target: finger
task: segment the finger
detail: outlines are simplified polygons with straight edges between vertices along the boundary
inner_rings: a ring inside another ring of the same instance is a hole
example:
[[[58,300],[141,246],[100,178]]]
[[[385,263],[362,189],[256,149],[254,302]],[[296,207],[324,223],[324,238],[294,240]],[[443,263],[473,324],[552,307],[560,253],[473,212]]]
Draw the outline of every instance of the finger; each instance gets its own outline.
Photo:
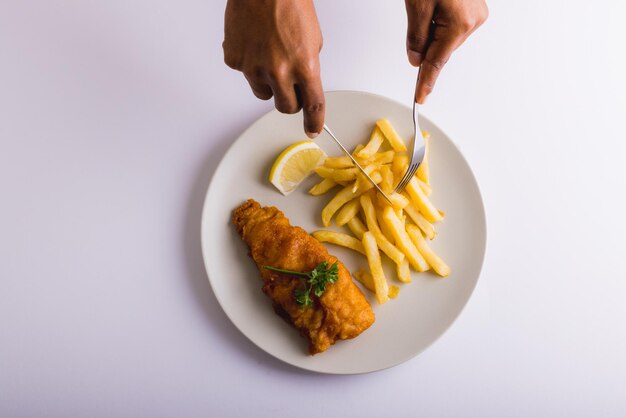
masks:
[[[420,68],[415,97],[417,103],[423,104],[428,96],[433,90],[437,79],[441,71],[449,59],[454,50],[462,43],[464,36],[459,34],[451,36],[445,33],[445,27],[436,27],[433,34],[433,38],[428,47]]]
[[[271,87],[265,82],[255,77],[244,74],[244,75],[248,82],[251,88],[254,95],[258,98],[262,100],[269,100],[273,95]]]
[[[299,83],[298,87],[301,93],[304,122],[304,128],[306,135],[310,138],[315,138],[323,129],[325,113],[325,98],[321,81],[318,74],[318,76],[306,79]]]
[[[273,92],[276,109],[281,113],[292,114],[297,113],[300,109],[296,95],[295,87],[294,83],[286,78],[282,78],[280,79],[274,79],[270,84]]]
[[[419,1],[413,0],[406,0],[405,3],[407,14],[407,32],[406,45],[409,62],[416,67],[420,65],[423,60],[424,56],[430,37],[435,6],[434,2]]]

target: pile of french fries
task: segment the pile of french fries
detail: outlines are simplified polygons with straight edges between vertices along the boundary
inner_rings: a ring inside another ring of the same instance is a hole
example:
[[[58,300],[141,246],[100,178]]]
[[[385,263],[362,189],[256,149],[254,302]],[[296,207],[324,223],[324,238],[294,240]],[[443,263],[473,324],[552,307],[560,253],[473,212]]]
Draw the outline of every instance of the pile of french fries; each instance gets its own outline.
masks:
[[[322,210],[321,216],[324,227],[328,228],[333,218],[337,226],[347,228],[351,233],[328,230],[315,231],[312,235],[320,241],[342,246],[363,254],[367,259],[369,271],[361,270],[354,273],[355,278],[376,295],[377,301],[381,304],[398,295],[400,287],[389,284],[382,267],[381,253],[395,264],[397,279],[403,283],[411,283],[411,270],[422,272],[431,269],[443,278],[449,274],[451,268],[428,246],[427,241],[435,238],[436,234],[434,224],[443,220],[444,214],[435,207],[429,198],[432,192],[429,179],[429,151],[430,135],[423,130],[426,146],[425,159],[402,193],[397,193],[393,190],[408,168],[409,158],[406,154],[407,146],[386,118],[377,121],[366,144],[357,146],[352,155],[390,199],[391,203],[378,193],[373,186],[354,165],[348,156],[328,157],[323,164],[314,170],[323,179],[310,189],[309,193],[316,196],[325,194],[337,186],[342,187]]]

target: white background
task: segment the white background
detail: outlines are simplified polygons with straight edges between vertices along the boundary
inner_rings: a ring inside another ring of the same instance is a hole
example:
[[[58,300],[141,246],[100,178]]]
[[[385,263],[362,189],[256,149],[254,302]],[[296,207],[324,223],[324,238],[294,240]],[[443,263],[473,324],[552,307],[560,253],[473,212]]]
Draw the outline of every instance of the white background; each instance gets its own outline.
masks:
[[[488,222],[488,246],[484,269],[472,299],[450,331],[418,357],[392,369],[366,375],[337,377],[299,371],[260,351],[229,322],[210,289],[200,252],[200,216],[203,198],[215,167],[231,142],[272,104],[254,99],[243,77],[222,64],[223,2],[210,0],[164,1],[0,0],[0,416],[297,416],[520,416],[626,416],[626,167],[626,48],[626,5],[620,1],[490,1],[490,20],[452,57],[423,112],[455,139],[474,169],[484,197]],[[409,103],[416,76],[403,51],[406,22],[403,1],[317,1],[325,42],[322,58],[324,88],[366,90]]]

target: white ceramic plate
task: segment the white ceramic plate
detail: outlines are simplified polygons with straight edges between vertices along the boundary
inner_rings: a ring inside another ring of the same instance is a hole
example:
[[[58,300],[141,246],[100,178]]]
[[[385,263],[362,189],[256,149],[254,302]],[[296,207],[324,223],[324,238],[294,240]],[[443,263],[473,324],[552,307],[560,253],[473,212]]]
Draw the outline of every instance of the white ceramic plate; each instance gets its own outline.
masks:
[[[438,237],[430,244],[451,267],[452,273],[445,280],[430,273],[414,273],[412,284],[402,284],[399,296],[384,305],[378,305],[371,293],[365,292],[376,314],[376,322],[356,339],[338,342],[325,352],[314,356],[307,355],[307,342],[292,328],[274,313],[270,301],[261,291],[261,279],[244,243],[238,236],[231,222],[232,210],[250,197],[265,205],[274,205],[284,212],[291,222],[311,232],[321,228],[320,211],[333,193],[317,198],[305,193],[315,180],[311,178],[290,196],[282,196],[267,180],[270,168],[277,155],[287,146],[304,139],[301,115],[283,115],[274,110],[259,119],[236,140],[225,155],[215,173],[207,192],[202,219],[202,251],[210,282],[219,303],[237,328],[259,347],[277,358],[300,368],[324,373],[345,374],[364,373],[391,367],[414,357],[442,335],[458,316],[471,295],[479,276],[485,252],[486,232],[484,209],[478,186],[468,164],[453,143],[436,125],[424,118],[419,119],[421,127],[431,133],[431,183],[434,191],[431,198],[437,207],[446,213],[445,221],[437,225]],[[403,138],[411,138],[413,130],[411,108],[389,99],[368,93],[349,91],[337,91],[326,94],[327,105],[326,122],[349,149],[366,140],[375,121],[382,117],[387,117]],[[329,245],[330,252],[338,256],[351,271],[367,264],[365,258],[345,249]],[[315,141],[330,155],[340,155],[341,151],[324,132]],[[395,282],[395,275],[390,264],[387,277]]]

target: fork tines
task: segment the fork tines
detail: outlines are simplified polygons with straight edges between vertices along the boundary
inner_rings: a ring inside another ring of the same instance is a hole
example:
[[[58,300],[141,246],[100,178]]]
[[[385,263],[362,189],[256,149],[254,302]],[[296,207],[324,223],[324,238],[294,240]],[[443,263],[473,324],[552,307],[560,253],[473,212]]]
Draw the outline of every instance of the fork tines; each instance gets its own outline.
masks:
[[[403,190],[413,177],[418,168],[420,164],[418,163],[419,164],[415,164],[411,165],[401,180],[396,187],[395,192],[399,193]]]

